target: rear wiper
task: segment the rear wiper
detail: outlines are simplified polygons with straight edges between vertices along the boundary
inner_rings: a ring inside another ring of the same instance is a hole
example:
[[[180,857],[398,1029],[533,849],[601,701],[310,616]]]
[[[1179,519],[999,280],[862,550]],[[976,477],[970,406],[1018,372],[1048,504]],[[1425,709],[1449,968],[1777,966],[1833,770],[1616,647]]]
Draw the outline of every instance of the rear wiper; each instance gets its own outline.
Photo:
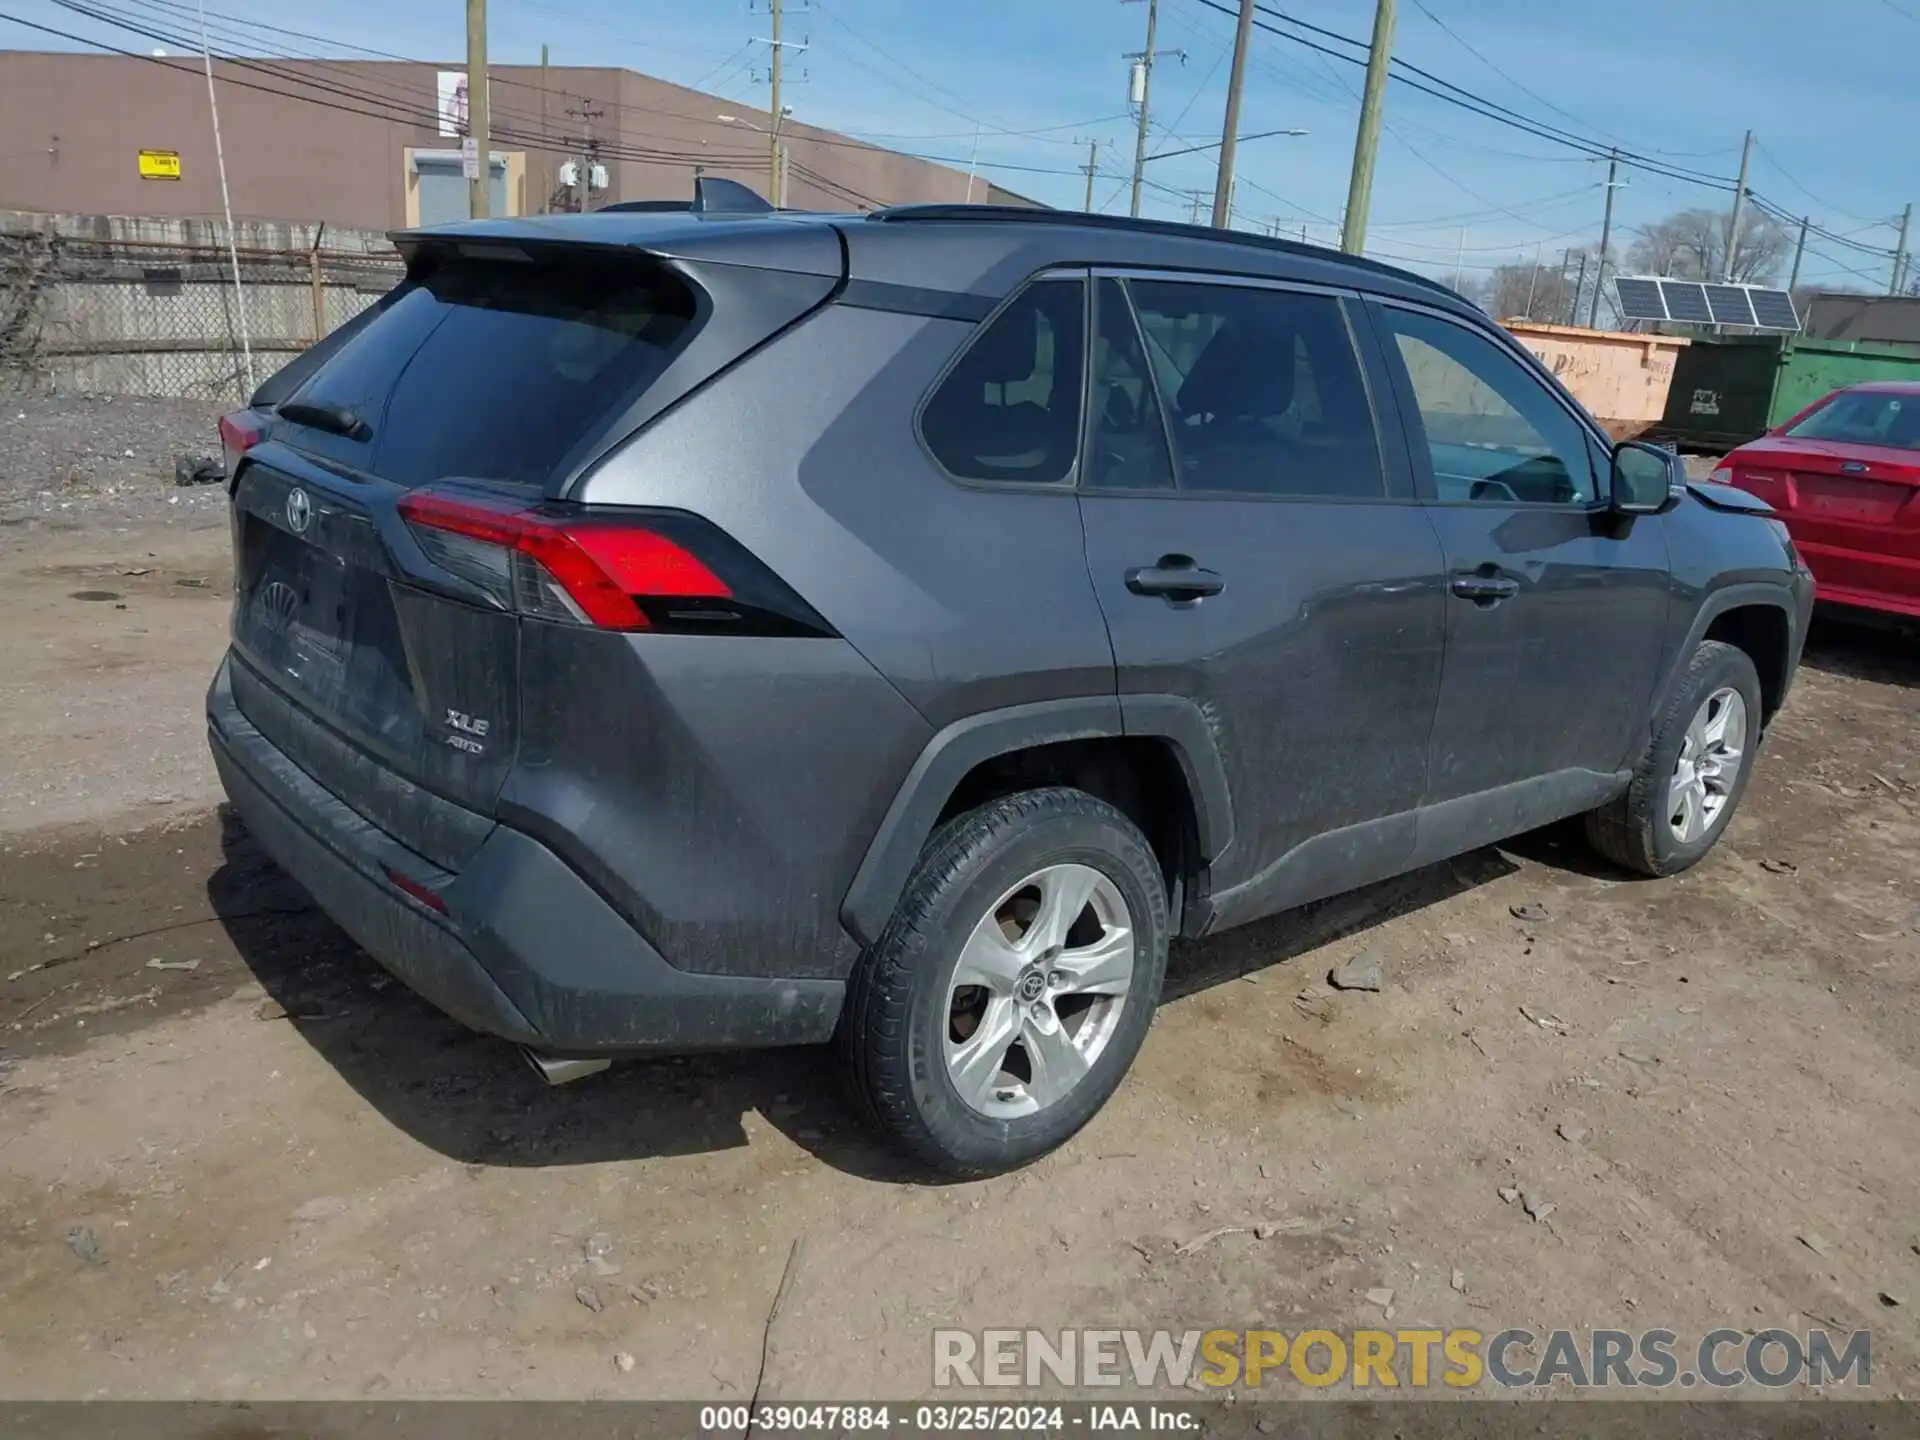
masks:
[[[291,401],[278,406],[275,414],[291,422],[330,432],[351,439],[363,441],[370,437],[371,429],[355,410],[344,405],[320,402]]]

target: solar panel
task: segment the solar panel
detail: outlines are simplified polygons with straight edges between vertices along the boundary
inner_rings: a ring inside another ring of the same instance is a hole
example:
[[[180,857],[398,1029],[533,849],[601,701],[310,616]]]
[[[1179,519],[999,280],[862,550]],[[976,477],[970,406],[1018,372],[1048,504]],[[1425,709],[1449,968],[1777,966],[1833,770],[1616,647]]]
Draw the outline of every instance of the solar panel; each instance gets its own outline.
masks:
[[[1746,287],[1728,284],[1708,284],[1703,287],[1714,322],[1723,325],[1753,326],[1756,320]]]
[[[1622,319],[1643,320],[1666,320],[1667,314],[1657,281],[1641,278],[1617,277],[1615,281],[1616,298]]]
[[[1777,289],[1753,288],[1750,295],[1757,323],[1762,328],[1797,332],[1801,326],[1788,291]]]
[[[1689,281],[1663,280],[1658,284],[1666,303],[1668,316],[1671,320],[1689,323],[1712,324],[1715,318],[1709,305],[1703,284]]]

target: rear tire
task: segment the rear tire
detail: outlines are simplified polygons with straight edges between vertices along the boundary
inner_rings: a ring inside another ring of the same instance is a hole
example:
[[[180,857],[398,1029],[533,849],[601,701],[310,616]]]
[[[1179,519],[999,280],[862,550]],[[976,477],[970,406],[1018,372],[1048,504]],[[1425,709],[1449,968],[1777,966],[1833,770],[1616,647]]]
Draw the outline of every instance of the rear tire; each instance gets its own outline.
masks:
[[[856,966],[837,1042],[856,1097],[882,1134],[917,1160],[948,1176],[975,1177],[1017,1168],[1058,1147],[1083,1127],[1112,1095],[1144,1042],[1165,977],[1169,908],[1160,864],[1140,830],[1116,808],[1078,789],[1038,789],[993,800],[944,824],[929,840],[886,929]]]
[[[1702,860],[1726,830],[1749,782],[1763,715],[1759,679],[1751,658],[1734,646],[1708,640],[1696,650],[1655,722],[1650,742],[1625,793],[1586,816],[1587,837],[1600,854],[1624,868],[1652,877],[1672,876]],[[1738,731],[1731,754],[1726,742]]]

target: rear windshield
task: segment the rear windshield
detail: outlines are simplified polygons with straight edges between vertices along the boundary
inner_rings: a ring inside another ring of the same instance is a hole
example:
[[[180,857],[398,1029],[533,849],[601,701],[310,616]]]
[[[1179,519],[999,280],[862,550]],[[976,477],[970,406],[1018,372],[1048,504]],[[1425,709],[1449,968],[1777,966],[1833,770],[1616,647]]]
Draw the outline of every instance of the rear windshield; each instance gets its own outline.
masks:
[[[1846,391],[1835,396],[1830,402],[1783,432],[1793,438],[1865,444],[1904,449],[1920,449],[1920,394],[1867,391]]]
[[[367,427],[359,439],[307,426],[298,444],[410,487],[453,476],[539,487],[572,450],[624,410],[659,374],[691,333],[696,309],[690,286],[669,272],[631,261],[569,255],[563,263],[456,259],[403,286],[366,328],[317,369],[291,400],[351,410]]]

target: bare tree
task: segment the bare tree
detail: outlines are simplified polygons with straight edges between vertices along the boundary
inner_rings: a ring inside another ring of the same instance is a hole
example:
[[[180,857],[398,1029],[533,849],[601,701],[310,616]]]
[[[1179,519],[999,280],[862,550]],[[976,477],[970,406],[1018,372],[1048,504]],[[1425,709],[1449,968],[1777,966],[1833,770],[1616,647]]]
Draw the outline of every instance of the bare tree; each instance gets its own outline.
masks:
[[[1626,255],[1630,269],[1639,273],[1713,282],[1721,281],[1732,228],[1732,213],[1689,208],[1643,227]],[[1785,227],[1751,206],[1743,214],[1738,238],[1733,239],[1731,277],[1735,282],[1766,283],[1775,280],[1793,244]]]
[[[1515,262],[1497,267],[1484,279],[1477,301],[1489,314],[1498,319],[1519,318],[1565,324],[1572,312],[1577,259],[1563,271],[1556,256],[1554,263]]]

